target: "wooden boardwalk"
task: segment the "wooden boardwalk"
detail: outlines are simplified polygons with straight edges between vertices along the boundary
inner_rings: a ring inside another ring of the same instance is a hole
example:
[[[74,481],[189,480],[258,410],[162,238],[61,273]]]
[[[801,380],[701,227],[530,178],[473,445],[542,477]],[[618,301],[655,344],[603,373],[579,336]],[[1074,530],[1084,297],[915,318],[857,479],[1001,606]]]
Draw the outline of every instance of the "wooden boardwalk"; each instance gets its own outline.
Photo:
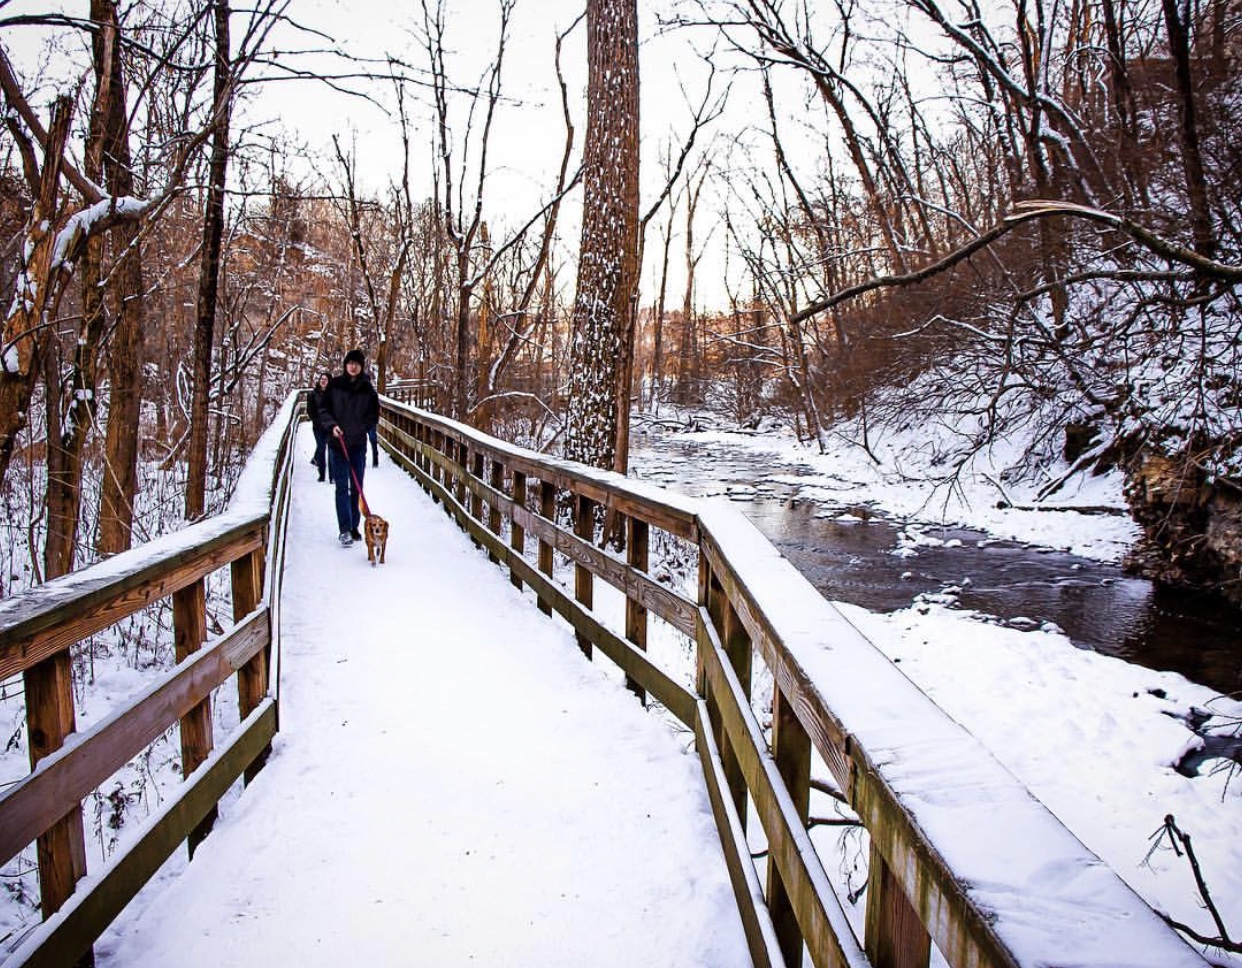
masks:
[[[698,765],[689,743],[581,656],[571,633],[541,615],[388,458],[365,479],[367,497],[393,524],[387,565],[370,569],[364,548],[337,548],[329,485],[313,482],[313,469],[298,460],[284,589],[279,732],[268,765],[239,799],[223,804],[216,828],[176,878],[149,888],[95,946],[98,966],[299,965],[730,966],[751,963]]]

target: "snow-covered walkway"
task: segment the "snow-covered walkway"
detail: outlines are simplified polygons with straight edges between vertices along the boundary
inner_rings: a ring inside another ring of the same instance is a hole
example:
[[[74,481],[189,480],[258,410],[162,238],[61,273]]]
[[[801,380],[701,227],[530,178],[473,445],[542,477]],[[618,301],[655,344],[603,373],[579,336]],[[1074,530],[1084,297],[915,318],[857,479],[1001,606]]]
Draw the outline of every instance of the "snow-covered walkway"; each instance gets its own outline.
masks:
[[[372,506],[392,522],[388,564],[371,569],[363,546],[338,547],[330,486],[314,481],[308,431],[303,427],[289,536],[280,685],[281,730],[266,769],[240,797],[225,804],[215,830],[179,876],[156,881],[97,945],[97,964],[103,966],[429,966],[730,966],[750,963],[711,816],[689,740],[644,711],[623,688],[582,657],[568,631],[541,615],[388,457],[368,472],[364,487]]]

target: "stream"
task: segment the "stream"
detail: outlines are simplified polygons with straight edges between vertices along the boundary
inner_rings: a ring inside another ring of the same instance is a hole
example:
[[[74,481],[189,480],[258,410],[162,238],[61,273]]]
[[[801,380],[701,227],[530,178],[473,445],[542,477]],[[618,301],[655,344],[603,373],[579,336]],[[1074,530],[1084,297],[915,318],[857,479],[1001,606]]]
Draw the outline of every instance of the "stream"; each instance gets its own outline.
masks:
[[[631,455],[631,474],[693,496],[728,496],[825,597],[885,613],[905,608],[927,594],[1017,628],[1058,627],[1078,646],[1157,670],[1171,670],[1221,693],[1242,692],[1242,613],[1215,596],[1174,589],[1125,574],[1120,566],[1021,543],[994,539],[983,532],[888,520],[866,508],[864,494],[842,490],[839,502],[825,500],[822,482],[816,479],[815,500],[805,497],[800,486],[785,479],[800,469],[715,440],[660,435],[637,441]]]

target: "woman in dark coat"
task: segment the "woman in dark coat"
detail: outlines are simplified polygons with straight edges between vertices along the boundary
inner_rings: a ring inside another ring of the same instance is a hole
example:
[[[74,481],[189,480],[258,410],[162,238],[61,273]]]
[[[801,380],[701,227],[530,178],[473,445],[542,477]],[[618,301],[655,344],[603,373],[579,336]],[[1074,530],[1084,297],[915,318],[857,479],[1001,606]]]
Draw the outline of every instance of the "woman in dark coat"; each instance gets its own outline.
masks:
[[[315,441],[315,450],[311,463],[319,469],[318,481],[325,481],[326,462],[325,450],[329,435],[320,424],[320,414],[327,388],[331,378],[328,373],[321,373],[318,378],[315,385],[308,395],[306,405],[308,417],[311,423]]]
[[[345,356],[343,372],[329,382],[319,413],[319,425],[331,436],[328,446],[330,468],[336,485],[335,502],[340,544],[346,547],[361,539],[359,528],[361,522],[360,493],[366,467],[368,431],[378,423],[379,408],[378,395],[365,373],[365,356],[360,349],[352,349]]]

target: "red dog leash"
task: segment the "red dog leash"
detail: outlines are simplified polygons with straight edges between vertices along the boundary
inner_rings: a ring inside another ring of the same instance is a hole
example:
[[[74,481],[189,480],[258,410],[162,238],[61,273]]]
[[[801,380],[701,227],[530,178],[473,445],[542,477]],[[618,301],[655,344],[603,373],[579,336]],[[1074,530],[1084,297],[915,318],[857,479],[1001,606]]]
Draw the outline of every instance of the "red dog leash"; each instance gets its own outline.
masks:
[[[369,506],[362,488],[361,483],[353,467],[349,457],[349,452],[344,441],[343,435],[338,437],[334,434],[340,445],[349,465],[350,473],[359,496],[360,508],[364,516],[370,516]]]

